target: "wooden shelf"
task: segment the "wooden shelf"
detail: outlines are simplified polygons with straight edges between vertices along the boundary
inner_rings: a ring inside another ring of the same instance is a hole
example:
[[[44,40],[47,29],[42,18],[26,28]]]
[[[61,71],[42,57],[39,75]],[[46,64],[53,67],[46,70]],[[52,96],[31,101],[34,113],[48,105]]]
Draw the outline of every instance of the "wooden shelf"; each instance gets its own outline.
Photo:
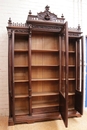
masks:
[[[59,93],[55,92],[50,93],[52,92],[44,92],[42,93],[33,93],[32,95],[33,97],[40,96],[50,96],[59,95]]]
[[[14,52],[28,52],[28,50],[26,49],[15,49]]]
[[[75,93],[68,93],[69,96],[75,95]]]
[[[59,52],[59,50],[51,49],[47,49],[41,50],[33,49],[30,51],[35,52]]]
[[[74,78],[68,78],[68,80],[77,80]]]
[[[69,65],[69,67],[77,67],[74,65]]]
[[[69,51],[69,53],[75,53],[75,51]]]
[[[29,66],[27,65],[16,65],[13,67],[18,68],[23,68],[21,67],[25,68]]]
[[[15,95],[15,98],[26,98],[30,96],[28,94],[24,95],[26,94],[22,95],[24,94],[20,95]]]
[[[33,110],[35,108],[40,108],[49,107],[53,107],[58,106],[60,105],[56,102],[52,103],[54,102],[49,102],[47,103],[33,103],[32,106]]]
[[[28,82],[30,80],[15,80],[14,82],[16,83],[21,82]]]
[[[52,79],[31,79],[31,81],[58,81],[60,79],[54,78]]]
[[[33,67],[59,67],[59,65],[30,65]]]
[[[72,107],[67,109],[69,110],[68,111],[74,110],[76,108]]]
[[[74,78],[68,78],[68,80],[77,80]],[[64,77],[62,80],[66,80]]]
[[[22,109],[20,110],[15,110],[15,115],[25,115],[29,114],[29,111],[27,110]]]

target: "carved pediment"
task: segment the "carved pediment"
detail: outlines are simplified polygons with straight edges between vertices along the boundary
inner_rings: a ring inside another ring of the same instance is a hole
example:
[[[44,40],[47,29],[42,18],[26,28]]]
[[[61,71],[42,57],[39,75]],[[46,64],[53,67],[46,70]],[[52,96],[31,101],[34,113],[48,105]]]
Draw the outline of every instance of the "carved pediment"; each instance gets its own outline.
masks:
[[[56,17],[58,16],[56,15],[55,14],[50,12],[49,10],[49,6],[48,5],[45,7],[45,11],[43,12],[38,13],[37,15],[38,19],[45,20],[55,21],[59,18]]]
[[[63,15],[62,14],[61,18],[58,18],[56,14],[55,16],[55,14],[50,12],[49,10],[49,6],[48,5],[45,7],[45,11],[43,12],[37,13],[37,15],[32,15],[31,9],[29,12],[28,19],[27,17],[27,22],[31,21],[32,20],[37,21],[41,20],[46,21],[53,21],[61,23],[65,22],[63,21],[65,20]]]

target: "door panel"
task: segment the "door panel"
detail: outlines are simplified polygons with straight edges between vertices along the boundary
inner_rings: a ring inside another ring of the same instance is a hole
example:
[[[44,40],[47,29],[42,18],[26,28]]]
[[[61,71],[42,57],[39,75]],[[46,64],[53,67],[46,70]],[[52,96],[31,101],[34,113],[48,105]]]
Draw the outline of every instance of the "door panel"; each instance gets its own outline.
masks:
[[[81,114],[83,114],[83,78],[84,72],[83,68],[84,70],[83,66],[84,68],[83,61],[83,37],[81,37],[81,38],[77,40],[76,45],[76,53],[77,51],[76,57],[77,55],[76,60],[77,60],[76,65],[76,70],[77,68],[76,73],[76,84],[75,99],[75,109]]]
[[[68,25],[66,21],[64,28],[64,33],[66,33],[62,36],[61,40],[61,44],[60,47],[61,45],[60,49],[61,47],[60,61],[61,61],[60,68],[61,69],[60,76],[61,77],[60,80],[60,88],[59,92],[60,98],[60,108],[59,108],[61,115],[66,127],[68,126]]]

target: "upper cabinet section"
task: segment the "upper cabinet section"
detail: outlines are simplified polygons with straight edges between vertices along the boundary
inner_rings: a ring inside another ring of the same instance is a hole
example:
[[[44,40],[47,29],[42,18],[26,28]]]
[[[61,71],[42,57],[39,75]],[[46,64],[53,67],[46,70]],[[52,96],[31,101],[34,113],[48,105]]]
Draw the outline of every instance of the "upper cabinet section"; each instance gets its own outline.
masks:
[[[33,31],[39,31],[52,32],[56,32],[61,35],[64,35],[65,33],[65,19],[63,15],[63,13],[59,19],[59,16],[58,18],[56,14],[50,12],[52,11],[48,11],[51,9],[50,8],[48,5],[45,7],[45,11],[37,13],[37,15],[33,15],[30,9],[28,16],[27,15],[27,19],[26,22],[24,24],[20,23],[16,23],[12,22],[11,18],[9,18],[8,23],[8,27],[7,27],[9,35],[10,33],[11,29],[15,31],[15,33],[26,33],[28,34]],[[79,25],[77,28],[68,28],[68,36],[71,37],[80,37],[81,35],[81,29]]]

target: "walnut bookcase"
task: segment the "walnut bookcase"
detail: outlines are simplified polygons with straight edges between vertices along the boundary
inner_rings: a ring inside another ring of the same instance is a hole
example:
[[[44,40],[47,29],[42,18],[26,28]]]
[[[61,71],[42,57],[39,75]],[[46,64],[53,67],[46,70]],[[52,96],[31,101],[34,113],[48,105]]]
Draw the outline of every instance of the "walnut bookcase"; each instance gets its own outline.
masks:
[[[25,24],[12,23],[11,19],[9,19],[7,28],[8,34],[8,66],[9,98],[9,125],[21,123],[32,123],[32,122],[49,120],[58,119],[63,119],[66,127],[68,126],[68,117],[80,116],[83,112],[83,40],[81,34],[80,26],[77,28],[68,28],[68,22],[64,22],[64,18],[63,14],[60,19],[54,14],[49,11],[49,6],[46,6],[44,12],[41,12],[36,15],[32,15],[31,11],[30,11]]]

